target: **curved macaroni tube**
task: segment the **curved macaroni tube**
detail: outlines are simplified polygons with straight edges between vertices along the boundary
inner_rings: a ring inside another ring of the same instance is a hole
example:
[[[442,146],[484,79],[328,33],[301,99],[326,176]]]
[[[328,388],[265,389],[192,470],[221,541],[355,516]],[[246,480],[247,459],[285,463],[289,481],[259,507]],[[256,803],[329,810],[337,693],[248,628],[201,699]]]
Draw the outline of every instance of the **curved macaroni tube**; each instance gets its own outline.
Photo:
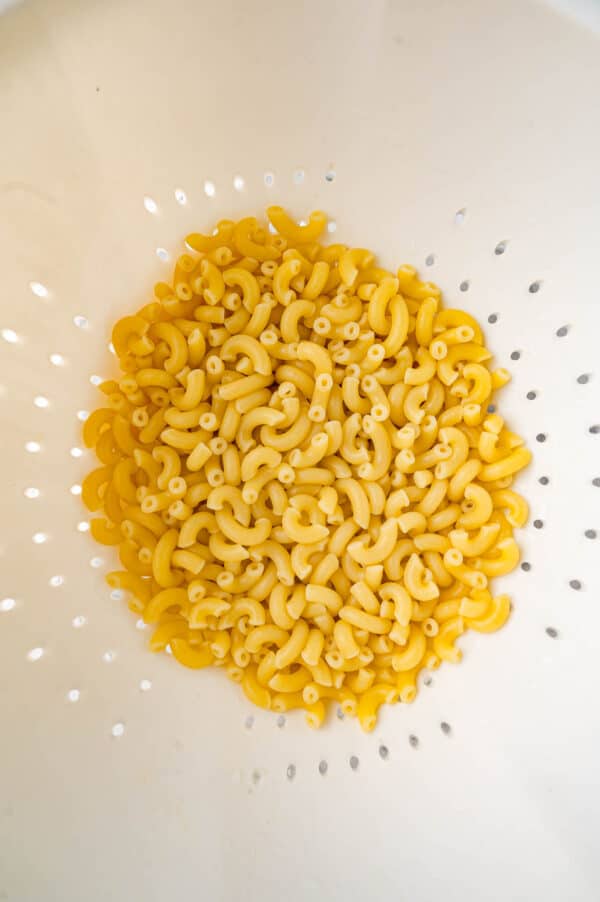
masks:
[[[531,452],[527,449],[523,447],[519,447],[501,459],[493,463],[488,464],[481,469],[478,477],[480,481],[485,482],[497,481],[513,474],[527,466],[531,460],[532,456]]]
[[[369,614],[365,611],[351,606],[343,606],[338,613],[339,618],[359,630],[363,630],[374,635],[383,635],[388,634],[392,626],[392,621],[375,615]]]
[[[243,330],[244,333],[258,339],[267,326],[274,306],[275,306],[274,300],[268,299],[257,303],[253,310],[249,320]]]
[[[220,385],[218,389],[218,395],[219,399],[230,402],[236,402],[253,396],[269,385],[271,381],[271,376],[264,376],[256,373],[251,375],[241,377]]]
[[[272,366],[270,356],[264,347],[254,338],[248,335],[240,334],[233,335],[225,341],[221,348],[220,355],[221,359],[225,361],[230,361],[235,359],[239,355],[243,355],[247,357],[251,360],[254,372],[261,375],[270,377],[272,374]]]
[[[492,432],[484,430],[479,434],[478,449],[479,453],[484,462],[491,463],[500,460],[503,456],[502,451],[498,449],[499,436]]]
[[[427,648],[427,639],[421,627],[417,624],[410,624],[408,639],[403,650],[392,654],[392,667],[395,672],[399,673],[413,670],[422,662]]]
[[[231,608],[231,604],[227,601],[220,598],[208,596],[194,603],[190,611],[188,622],[191,629],[203,629],[208,628],[209,618],[213,618],[217,619],[228,613]]]
[[[272,699],[271,710],[277,713],[284,713],[290,710],[301,708],[306,708],[304,701],[302,692],[298,692],[296,693],[276,693]]]
[[[137,574],[126,571],[112,571],[106,575],[105,579],[108,585],[113,589],[117,589],[125,591],[131,594],[144,607],[149,603],[151,596],[151,587],[148,581],[144,580]]]
[[[416,353],[416,360],[420,366],[414,368],[412,367],[407,369],[404,375],[404,380],[405,384],[414,385],[416,386],[431,382],[436,373],[436,362],[425,347],[420,347]]]
[[[157,584],[163,588],[171,588],[180,584],[183,580],[183,575],[177,572],[173,572],[171,568],[171,557],[177,546],[179,535],[177,529],[169,529],[160,537],[156,545],[152,559],[152,574]]]
[[[286,630],[293,630],[296,621],[290,614],[287,608],[287,601],[291,594],[291,589],[289,585],[277,584],[270,593],[269,598],[269,612],[272,619],[276,626]]]
[[[103,492],[113,476],[113,467],[103,466],[92,471],[82,480],[82,490],[81,494],[82,500],[85,505],[90,511],[94,512],[100,509],[103,504]]]
[[[295,396],[290,396],[275,401],[270,405],[275,409],[280,409],[284,415],[283,420],[277,424],[279,427],[285,429],[295,423],[300,416],[301,408],[301,403],[299,398]]]
[[[302,292],[303,298],[314,301],[322,294],[329,276],[330,268],[329,264],[325,261],[317,261],[314,264],[308,280]]]
[[[396,543],[398,532],[398,522],[394,519],[384,521],[380,528],[377,540],[368,549],[362,539],[351,542],[348,546],[348,551],[351,557],[358,563],[363,566],[368,566],[373,564],[377,564],[385,560],[392,552]]]
[[[359,580],[351,585],[350,592],[352,596],[368,614],[380,614],[380,604],[378,599],[374,592],[365,581]]]
[[[400,290],[403,294],[412,299],[422,301],[429,297],[439,298],[441,294],[440,289],[432,283],[428,282],[421,282],[418,277],[416,270],[411,265],[403,265],[397,271],[397,275],[400,285]]]
[[[249,313],[253,313],[260,301],[260,292],[259,285],[255,276],[245,269],[238,266],[227,269],[223,273],[223,280],[225,285],[230,288],[237,287],[241,289],[243,306]]]
[[[158,387],[166,389],[175,388],[177,384],[175,377],[164,370],[151,367],[147,367],[139,370],[136,374],[136,380],[139,386],[143,388]]]
[[[371,404],[367,398],[362,398],[359,392],[360,380],[356,377],[352,376],[348,376],[344,378],[342,385],[342,395],[344,403],[350,411],[363,415],[369,412],[371,408]]]
[[[411,597],[419,601],[425,602],[433,600],[439,596],[439,588],[431,579],[431,574],[423,565],[418,554],[412,552],[404,568],[403,579],[404,585]]]
[[[311,682],[312,676],[304,666],[300,666],[295,672],[291,673],[276,672],[268,682],[269,687],[277,693],[294,693],[301,692],[306,685]]]
[[[266,615],[263,606],[257,601],[250,597],[242,597],[233,602],[224,613],[220,616],[219,629],[226,629],[234,627],[240,619],[245,618],[250,626],[261,626],[265,624]]]
[[[137,470],[137,466],[134,460],[129,457],[118,462],[114,469],[112,483],[118,494],[122,498],[130,504],[135,504],[137,497],[137,489],[133,479]]]
[[[278,649],[284,646],[289,638],[289,633],[285,630],[273,624],[269,624],[256,627],[250,631],[246,637],[245,644],[246,649],[252,654],[258,653],[263,647],[275,645]]]
[[[384,425],[376,420],[371,416],[364,416],[363,421],[363,429],[373,443],[374,451],[372,460],[360,464],[358,468],[358,474],[361,479],[370,480],[377,480],[381,478],[388,472],[392,457],[392,447],[389,434]]]
[[[97,443],[104,428],[111,425],[116,413],[112,408],[99,408],[92,412],[85,421],[83,427],[82,432],[84,443],[88,448],[94,447]]]
[[[184,241],[189,247],[199,253],[208,253],[228,244],[232,237],[234,230],[235,222],[227,220],[221,220],[217,225],[216,234],[205,236],[198,233],[189,234]]]
[[[379,590],[379,595],[383,602],[389,600],[394,603],[394,617],[397,623],[403,626],[408,626],[410,622],[413,608],[413,601],[406,589],[397,583],[385,583]]]
[[[338,593],[330,588],[312,583],[309,583],[306,587],[305,596],[308,603],[316,603],[322,605],[333,614],[337,614],[343,605],[342,599]]]
[[[241,451],[245,453],[258,443],[252,434],[255,428],[267,426],[274,427],[278,425],[282,425],[285,421],[285,414],[271,407],[262,406],[256,407],[242,416],[236,438],[236,442]],[[261,440],[263,445],[268,446],[273,444],[265,440],[264,441],[261,429]],[[280,450],[273,447],[272,450]]]
[[[309,562],[312,556],[321,552],[324,546],[324,542],[316,542],[311,544],[296,544],[293,548],[290,555],[290,560],[293,572],[301,580],[306,581],[312,572],[314,566]]]
[[[384,488],[377,482],[365,482],[364,489],[367,496],[371,513],[375,516],[379,516],[383,514],[386,501],[386,496]]]
[[[492,380],[492,390],[495,391],[501,388],[511,381],[511,374],[504,368],[499,368],[491,372]]]
[[[327,373],[320,373],[316,376],[315,383],[315,389],[311,399],[311,402],[308,413],[308,417],[311,422],[325,422],[329,399],[333,385],[333,381],[332,376]]]
[[[151,563],[146,552],[147,550],[151,558],[152,552],[147,549],[140,549],[134,541],[126,540],[119,545],[119,557],[123,567],[137,575],[145,577],[152,575],[152,570]]]
[[[285,432],[277,433],[273,427],[269,425],[263,426],[260,433],[260,437],[263,444],[271,447],[283,453],[301,445],[305,440],[310,432],[312,427],[312,423],[303,411],[294,422]]]
[[[353,517],[359,528],[367,529],[369,525],[371,514],[368,497],[363,487],[357,480],[349,478],[336,479],[335,485],[335,489],[347,496],[351,506]]]
[[[511,608],[510,599],[507,595],[501,595],[492,599],[491,603],[486,614],[478,618],[465,618],[464,622],[467,627],[478,632],[486,633],[495,631],[499,629],[503,626],[510,615]]]
[[[475,336],[474,330],[470,326],[464,325],[450,329],[438,334],[436,338],[429,344],[429,349],[432,356],[435,360],[440,360],[447,356],[449,346],[459,343],[465,343],[473,341]]]
[[[474,619],[481,618],[489,612],[492,599],[491,593],[487,589],[480,591],[472,591],[470,596],[464,596],[459,601],[458,613],[461,617]]]
[[[445,357],[441,360],[437,362],[437,371],[438,377],[446,386],[450,386],[459,378],[459,372],[456,366],[459,362],[467,361],[479,364],[488,360],[491,358],[492,354],[480,345],[474,343],[456,344],[449,348]]]
[[[427,415],[437,416],[442,409],[445,399],[445,394],[444,389],[440,382],[434,377],[431,382],[427,400],[423,407],[423,409]],[[452,422],[438,422],[438,427],[452,425]],[[460,416],[456,416],[456,422],[460,420]]]
[[[493,497],[481,486],[471,483],[464,488],[464,501],[462,507],[463,512],[457,521],[457,526],[461,529],[475,529],[481,527],[488,522],[493,510]]]
[[[429,518],[439,507],[447,495],[448,487],[448,480],[434,478],[426,494],[416,506],[416,511]]]
[[[390,324],[386,317],[387,312],[393,298],[397,295],[399,283],[397,279],[392,277],[384,277],[374,291],[369,301],[367,313],[369,326],[373,331],[382,335],[387,335],[390,331]]]
[[[188,345],[185,336],[173,323],[160,322],[153,324],[150,335],[166,342],[169,348],[170,353],[163,363],[165,370],[169,373],[174,374],[178,373],[186,366],[188,359]]]
[[[468,440],[464,433],[456,427],[445,427],[439,431],[439,437],[443,443],[451,448],[451,455],[447,459],[439,461],[435,467],[435,477],[440,480],[447,479],[455,474],[459,467],[464,464],[468,456],[469,450]]]
[[[264,654],[257,666],[257,679],[260,684],[267,687],[269,681],[276,672],[275,657],[275,653],[269,649]]]
[[[422,422],[426,414],[423,407],[428,398],[429,392],[429,383],[426,382],[410,389],[405,395],[403,405],[403,412],[405,417],[413,424],[418,425]]]
[[[363,377],[360,385],[370,401],[370,409],[371,417],[376,420],[382,422],[389,418],[390,412],[390,405],[385,391],[381,386],[374,375],[370,374]]]
[[[434,333],[443,335],[446,331],[457,327],[468,326],[473,330],[473,336],[472,341],[477,344],[483,344],[483,337],[481,329],[476,319],[464,311],[456,309],[448,308],[439,311],[435,317],[434,326]]]
[[[451,501],[455,502],[460,500],[466,493],[467,488],[478,475],[482,468],[482,462],[474,458],[468,460],[457,469],[450,481],[448,491],[448,496]]]
[[[276,299],[282,306],[286,307],[292,303],[296,298],[296,292],[291,289],[290,285],[300,273],[302,265],[299,259],[292,258],[286,260],[280,264],[273,277],[273,293]]]
[[[303,524],[301,520],[301,513],[293,508],[289,508],[283,513],[282,524],[284,529],[291,539],[295,542],[305,545],[323,541],[329,537],[329,530],[327,526],[313,522],[309,525]]]
[[[453,547],[458,549],[465,557],[472,557],[483,554],[490,549],[497,539],[500,528],[499,524],[495,523],[486,523],[480,527],[477,534],[473,536],[469,536],[468,532],[464,529],[450,530],[449,537]]]
[[[279,206],[269,206],[267,210],[267,216],[277,231],[285,238],[295,245],[312,243],[317,241],[324,230],[327,220],[326,214],[321,211],[314,211],[310,214],[308,224],[301,226],[289,217],[283,208]]]
[[[172,619],[160,624],[153,633],[149,643],[150,650],[154,652],[158,652],[163,650],[171,643],[174,638],[186,638],[189,633],[187,622],[181,617],[173,615],[167,615]]]
[[[396,519],[400,530],[404,534],[411,534],[414,538],[420,533],[424,532],[427,526],[427,520],[423,514],[415,510],[398,515]]]
[[[141,316],[134,315],[124,317],[117,322],[113,328],[111,338],[116,353],[119,357],[123,357],[130,351],[141,356],[152,352],[154,346],[147,336],[151,324]]]
[[[476,404],[483,405],[487,402],[492,392],[492,378],[488,369],[478,363],[471,363],[465,365],[463,369],[462,376],[467,380],[472,382],[472,386],[468,393],[463,399],[463,405],[472,404]]]
[[[205,429],[199,429],[194,432],[188,432],[168,427],[160,433],[161,440],[166,444],[180,451],[189,453],[211,436]]]
[[[153,449],[152,454],[152,458],[156,463],[161,465],[161,470],[156,480],[158,488],[162,491],[166,490],[171,479],[180,475],[181,469],[181,458],[175,449],[170,447],[160,446]]]
[[[487,577],[494,577],[507,574],[513,570],[518,564],[520,557],[519,547],[513,537],[508,537],[500,540],[492,550],[494,553],[494,557],[477,557],[473,562],[474,567]],[[480,588],[478,585],[474,588]]]
[[[243,527],[247,527],[250,522],[251,513],[250,506],[244,501],[242,493],[240,489],[231,485],[222,485],[211,490],[206,498],[206,505],[211,511],[222,511],[225,505],[229,505],[232,509],[236,518]]]
[[[174,389],[172,393],[171,398],[173,405],[181,411],[187,412],[195,410],[201,403],[204,393],[206,382],[206,375],[203,369],[192,369],[187,375],[185,391],[181,394],[176,395]]]
[[[528,505],[524,498],[515,492],[508,489],[494,491],[491,495],[490,501],[494,508],[504,510],[506,518],[509,524],[514,527],[520,527],[524,526],[528,518],[529,512]]]
[[[463,562],[463,555],[461,551],[456,548],[451,548],[444,553],[443,560],[444,566],[449,573],[457,580],[474,589],[481,590],[486,588],[488,582],[486,574],[477,565],[474,567],[468,567]]]
[[[333,372],[333,365],[331,357],[327,350],[322,346],[310,341],[302,341],[298,343],[297,354],[298,359],[312,364],[315,369],[315,374],[326,373],[331,376]]]
[[[396,687],[390,684],[384,683],[379,683],[366,690],[361,696],[358,702],[357,711],[357,716],[362,729],[370,733],[374,728],[377,722],[378,711],[382,704],[394,704],[398,699],[398,691]]]
[[[114,419],[112,426],[112,430],[116,445],[118,449],[128,456],[133,456],[135,449],[139,447],[133,436],[129,421],[123,416],[117,414]]]
[[[312,467],[319,463],[328,452],[329,444],[329,436],[324,432],[316,434],[312,437],[308,448],[304,450],[294,449],[289,453],[289,461],[291,466],[295,468],[300,468]]]
[[[241,685],[244,692],[247,697],[251,702],[259,707],[269,710],[272,704],[272,697],[270,692],[258,682],[256,674],[256,667],[249,666],[244,669]]]
[[[206,350],[206,341],[201,330],[197,326],[187,335],[188,353],[188,362],[190,366],[195,367],[203,361]]]
[[[367,462],[369,457],[367,449],[364,444],[359,444],[358,434],[362,429],[362,420],[360,414],[354,413],[345,420],[342,426],[342,443],[340,451],[343,458],[349,463],[355,466]]]
[[[426,347],[432,343],[434,319],[438,305],[438,300],[434,297],[426,297],[421,303],[417,312],[415,327],[415,336],[419,345]]]
[[[446,661],[452,663],[458,663],[462,657],[462,652],[455,645],[455,641],[464,631],[464,625],[462,617],[455,617],[447,620],[440,626],[438,632],[433,638],[433,648],[436,654],[442,661]]]
[[[266,466],[270,468],[278,467],[282,460],[282,454],[276,450],[259,445],[246,453],[241,463],[241,478],[244,483],[253,478],[261,467]]]
[[[225,563],[234,562],[239,562],[249,558],[249,551],[241,545],[236,543],[228,543],[226,539],[218,533],[210,534],[209,541],[209,549],[216,559]]]
[[[173,656],[182,664],[187,667],[193,669],[200,669],[211,665],[215,659],[211,648],[207,645],[200,647],[193,647],[185,638],[179,637],[174,637],[170,643]]]
[[[461,508],[456,504],[451,504],[440,510],[439,510],[428,519],[428,528],[430,532],[440,531],[446,529],[453,524],[457,520],[461,513]]]
[[[351,287],[355,282],[360,270],[370,266],[374,259],[374,255],[369,251],[364,249],[355,248],[346,251],[340,256],[338,266],[338,271],[342,281],[346,286]]]
[[[245,527],[235,520],[232,514],[226,509],[216,510],[215,517],[217,525],[225,537],[234,543],[248,547],[261,544],[267,540],[271,532],[272,526],[271,521],[266,518],[262,518],[255,521],[255,525],[251,527]]]
[[[309,318],[315,313],[316,305],[310,301],[305,299],[293,301],[285,308],[281,317],[280,325],[281,333],[283,340],[288,343],[295,342],[300,342],[301,338],[299,331],[299,323],[301,319]]]
[[[268,244],[260,243],[252,238],[256,234],[257,222],[254,217],[246,217],[238,222],[235,226],[233,232],[233,243],[237,250],[244,256],[262,262],[270,260],[277,260],[280,256],[280,251],[272,244]]]
[[[265,569],[264,565],[260,562],[256,561],[252,561],[245,569],[237,575],[228,570],[224,570],[216,576],[216,580],[217,584],[222,590],[232,594],[245,595],[259,580],[263,574]]]
[[[483,482],[495,482],[521,470],[531,461],[531,452],[526,448],[518,448],[499,460],[487,465],[482,468],[478,478]]]
[[[294,625],[290,636],[286,643],[280,647],[278,651],[275,655],[275,664],[278,669],[281,670],[296,662],[299,658],[305,646],[309,633],[309,625],[303,620],[299,620]]]
[[[285,382],[292,384],[298,392],[306,398],[311,397],[314,391],[315,382],[311,376],[303,370],[293,365],[285,364],[277,368],[275,375],[276,380],[281,384]]]

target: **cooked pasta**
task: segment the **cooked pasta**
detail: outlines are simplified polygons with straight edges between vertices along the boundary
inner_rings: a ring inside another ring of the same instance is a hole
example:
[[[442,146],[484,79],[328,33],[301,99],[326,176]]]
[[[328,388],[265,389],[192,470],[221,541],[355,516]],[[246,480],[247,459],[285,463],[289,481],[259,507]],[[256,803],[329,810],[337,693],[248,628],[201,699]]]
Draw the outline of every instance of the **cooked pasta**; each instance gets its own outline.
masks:
[[[237,224],[223,219],[211,235],[188,235],[188,252],[177,259],[173,281],[155,286],[155,301],[116,323],[111,338],[124,375],[100,386],[106,404],[91,414],[82,429],[86,446],[95,448],[101,464],[82,481],[82,500],[93,513],[92,538],[117,547],[123,568],[108,574],[108,583],[128,595],[130,609],[153,627],[151,650],[170,650],[175,660],[192,669],[219,665],[255,705],[278,712],[302,708],[310,727],[321,726],[331,703],[372,731],[382,705],[415,701],[420,671],[462,659],[457,640],[468,629],[483,633],[501,628],[511,612],[508,596],[491,592],[490,580],[515,568],[520,556],[512,531],[527,522],[528,504],[511,488],[514,476],[532,456],[499,415],[487,415],[492,393],[509,381],[505,370],[493,369],[478,322],[464,311],[442,308],[441,291],[406,264],[393,273],[377,266],[370,250],[319,244],[327,218],[318,211],[300,226],[280,206],[267,209],[271,231],[249,216]]]

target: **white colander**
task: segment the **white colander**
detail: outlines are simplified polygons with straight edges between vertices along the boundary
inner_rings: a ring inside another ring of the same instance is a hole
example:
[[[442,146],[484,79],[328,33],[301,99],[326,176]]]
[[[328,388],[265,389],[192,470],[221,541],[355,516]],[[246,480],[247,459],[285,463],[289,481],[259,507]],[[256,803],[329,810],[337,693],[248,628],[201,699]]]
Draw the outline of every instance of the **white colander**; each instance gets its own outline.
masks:
[[[0,16],[0,403],[2,459],[0,591],[0,899],[15,902],[200,899],[207,902],[337,900],[597,902],[600,894],[600,798],[598,689],[600,617],[600,400],[599,395],[600,41],[590,24],[530,0],[251,2],[208,3],[189,0],[41,0],[14,6]],[[478,316],[499,365],[511,368],[514,382],[500,395],[500,410],[534,451],[534,462],[518,482],[532,507],[531,524],[519,535],[524,563],[500,585],[513,597],[514,615],[501,634],[465,636],[460,667],[445,665],[422,684],[416,704],[385,709],[373,735],[335,717],[317,734],[302,719],[251,709],[238,688],[216,671],[191,672],[147,650],[148,634],[103,582],[114,555],[92,544],[77,491],[93,455],[81,451],[80,421],[99,401],[92,382],[115,371],[108,344],[112,321],[147,301],[187,232],[208,230],[218,218],[256,213],[278,202],[300,217],[322,207],[340,241],[375,248],[386,265],[410,262],[443,288],[447,302]]]

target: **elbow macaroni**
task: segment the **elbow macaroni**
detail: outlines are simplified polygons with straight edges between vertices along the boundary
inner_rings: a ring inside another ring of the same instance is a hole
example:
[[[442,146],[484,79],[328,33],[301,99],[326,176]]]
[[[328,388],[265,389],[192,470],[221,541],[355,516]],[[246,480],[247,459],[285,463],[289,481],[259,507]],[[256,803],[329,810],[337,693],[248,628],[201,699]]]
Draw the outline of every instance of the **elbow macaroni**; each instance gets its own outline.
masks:
[[[467,628],[483,633],[501,628],[511,612],[509,596],[491,592],[489,581],[514,569],[520,556],[512,531],[527,522],[528,505],[511,487],[514,476],[532,456],[499,415],[486,413],[493,393],[510,379],[506,370],[492,368],[479,323],[463,311],[443,308],[439,289],[405,265],[393,273],[378,267],[370,250],[319,244],[327,219],[319,210],[300,226],[279,206],[268,208],[271,232],[250,216],[237,223],[222,220],[212,235],[188,235],[189,252],[177,259],[172,286],[163,281],[155,287],[156,301],[115,324],[111,338],[124,375],[101,385],[106,405],[93,412],[83,426],[84,443],[95,450],[101,464],[82,481],[82,501],[94,513],[90,533],[98,543],[117,546],[123,569],[107,575],[108,584],[127,593],[131,610],[154,627],[151,650],[170,649],[176,661],[192,669],[219,665],[255,705],[275,711],[302,708],[311,728],[322,725],[330,699],[369,732],[382,704],[411,703],[417,695],[419,671],[462,658],[456,641]]]

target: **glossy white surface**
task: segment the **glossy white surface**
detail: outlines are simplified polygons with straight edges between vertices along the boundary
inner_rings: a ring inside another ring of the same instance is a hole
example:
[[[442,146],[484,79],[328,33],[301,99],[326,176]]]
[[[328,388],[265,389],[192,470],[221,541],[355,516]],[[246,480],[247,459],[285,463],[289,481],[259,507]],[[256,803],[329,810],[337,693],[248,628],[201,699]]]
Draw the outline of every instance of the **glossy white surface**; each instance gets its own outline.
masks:
[[[599,540],[584,535],[600,523],[600,437],[598,350],[599,318],[600,125],[596,114],[600,77],[599,38],[543,5],[520,0],[436,2],[231,3],[41,0],[13,8],[0,19],[0,245],[3,263],[0,296],[0,431],[3,482],[0,536],[0,898],[18,902],[195,898],[211,900],[401,900],[595,902],[600,882],[598,750]],[[520,482],[536,521],[519,536],[530,571],[518,570],[502,584],[514,599],[515,615],[501,635],[465,637],[463,665],[435,672],[413,706],[387,709],[375,734],[364,736],[355,722],[332,720],[320,734],[311,733],[301,719],[251,710],[237,688],[215,672],[192,673],[146,651],[147,634],[102,582],[114,556],[91,543],[76,487],[92,461],[81,449],[80,420],[97,400],[91,377],[110,372],[109,335],[113,318],[143,302],[187,230],[208,228],[219,217],[256,212],[273,199],[299,215],[321,206],[337,224],[336,238],[370,246],[388,263],[411,262],[480,319],[499,363],[512,369],[514,381],[500,397],[500,410],[535,450],[534,464]]]

